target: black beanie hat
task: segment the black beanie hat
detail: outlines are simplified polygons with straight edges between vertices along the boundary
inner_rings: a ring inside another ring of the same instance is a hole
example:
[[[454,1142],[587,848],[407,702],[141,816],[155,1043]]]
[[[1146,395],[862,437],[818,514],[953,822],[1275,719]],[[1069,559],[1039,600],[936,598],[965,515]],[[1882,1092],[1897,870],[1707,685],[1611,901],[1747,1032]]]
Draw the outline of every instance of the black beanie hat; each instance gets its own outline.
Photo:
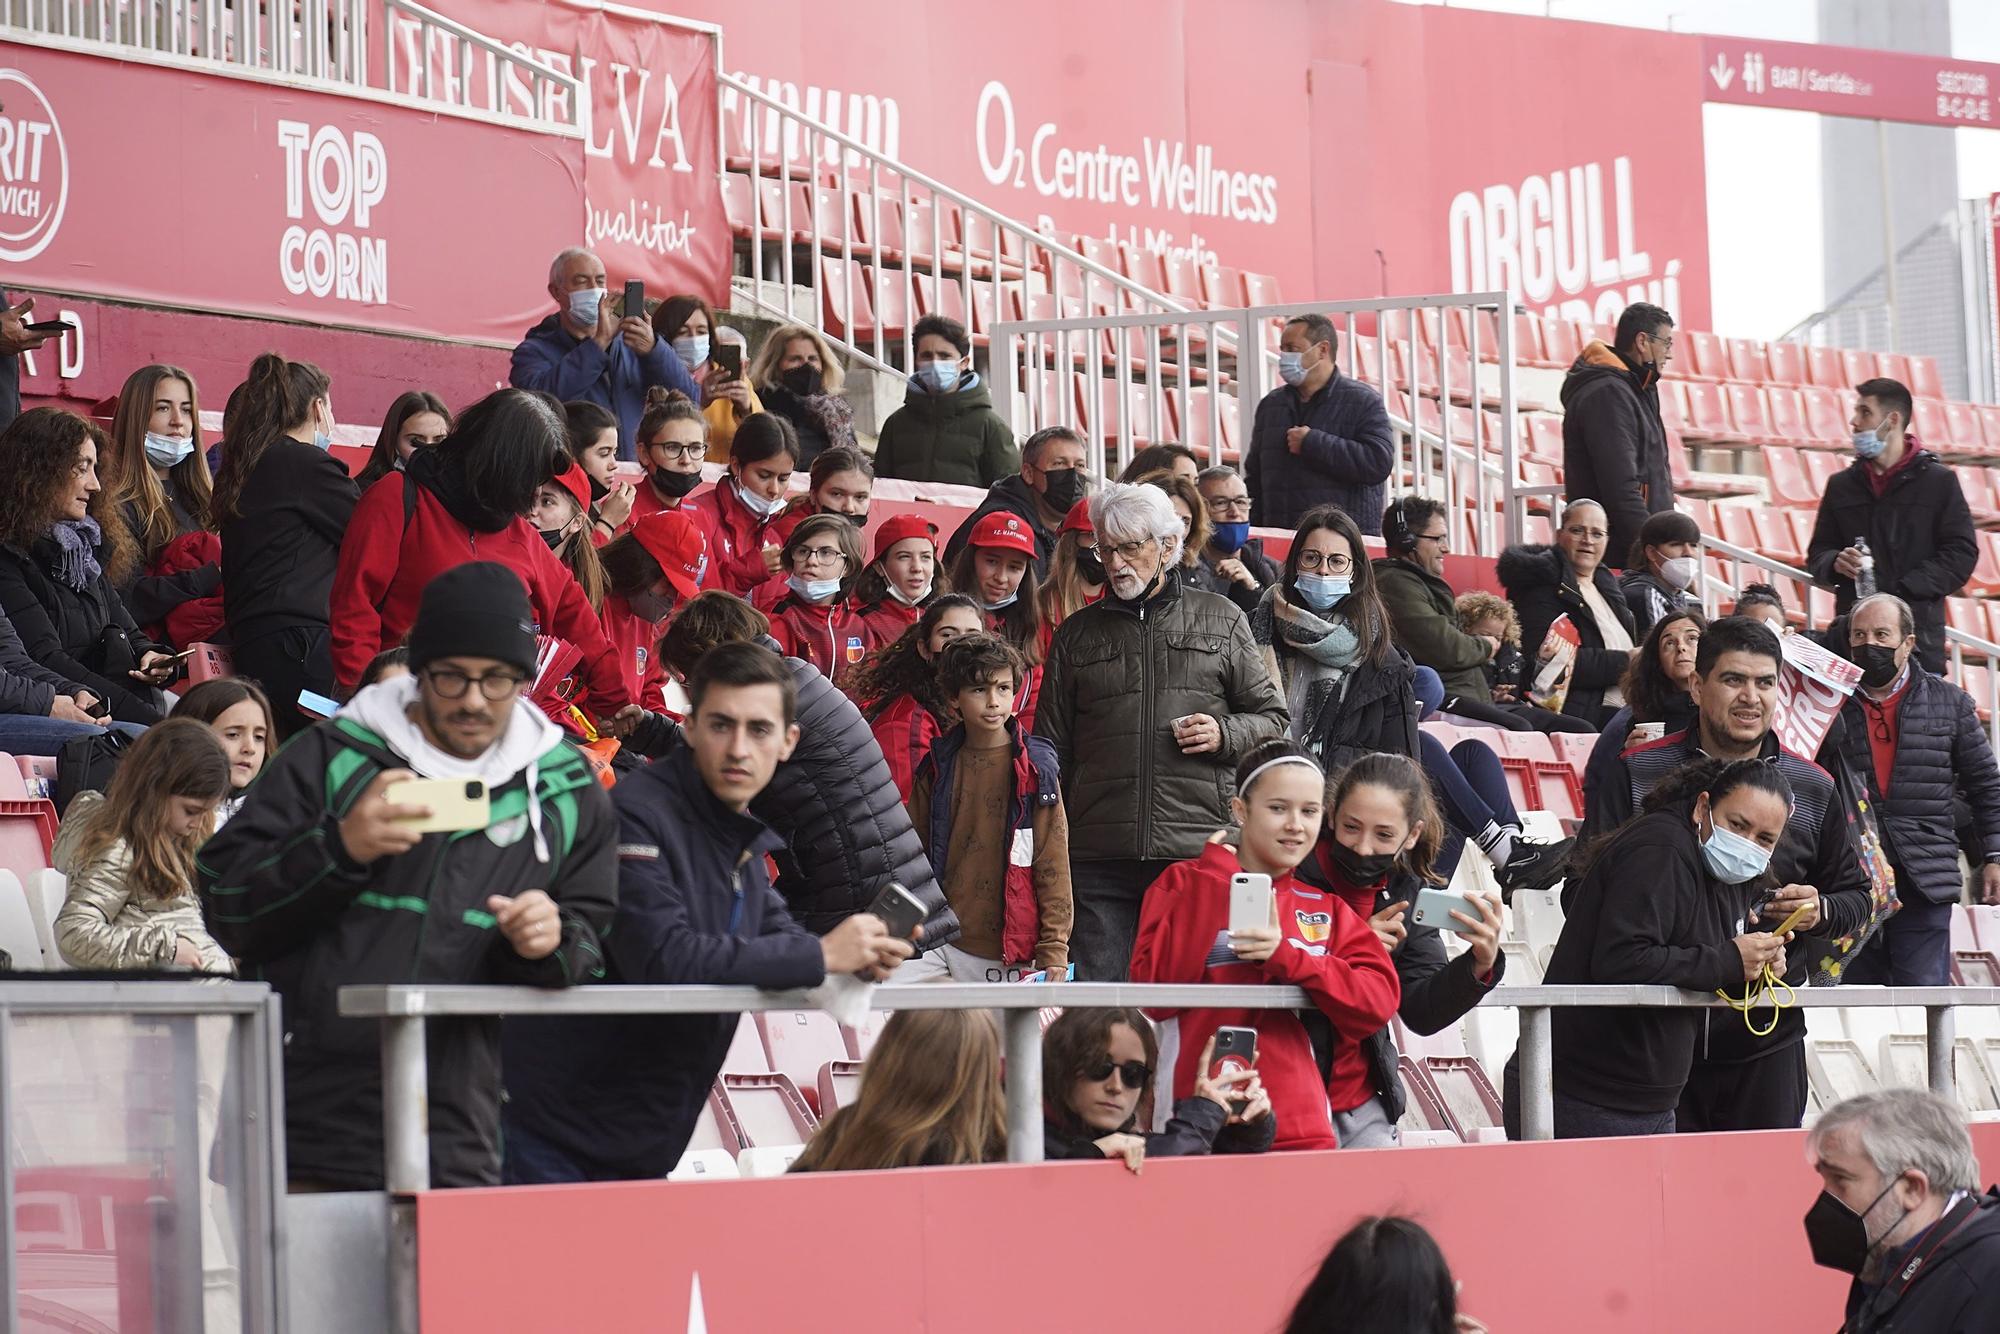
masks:
[[[532,673],[536,663],[537,639],[524,585],[519,576],[505,566],[490,562],[471,562],[454,567],[434,577],[423,591],[419,611],[409,636],[408,659],[413,672],[443,657],[490,658]]]

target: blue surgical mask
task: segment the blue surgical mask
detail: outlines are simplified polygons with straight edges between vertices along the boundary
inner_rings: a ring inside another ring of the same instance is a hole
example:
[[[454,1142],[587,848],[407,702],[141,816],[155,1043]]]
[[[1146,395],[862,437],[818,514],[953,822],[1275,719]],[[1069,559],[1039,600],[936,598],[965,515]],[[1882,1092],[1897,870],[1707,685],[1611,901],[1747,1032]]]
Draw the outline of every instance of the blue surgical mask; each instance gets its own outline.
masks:
[[[189,438],[161,435],[148,431],[144,437],[144,450],[149,461],[156,466],[163,468],[171,468],[187,458],[193,451],[193,441]]]
[[[810,579],[794,572],[788,579],[789,588],[807,602],[818,604],[831,600],[840,592],[841,579]]]
[[[1248,540],[1251,526],[1247,520],[1238,522],[1216,523],[1213,528],[1211,543],[1216,549],[1233,555],[1242,549]]]
[[[333,442],[331,434],[323,430],[315,429],[313,443],[316,448],[322,451],[329,451]]]
[[[958,362],[934,361],[919,366],[911,380],[920,388],[935,393],[951,392],[956,386],[960,377],[960,368]]]
[[[1773,853],[1751,840],[1712,822],[1710,832],[1702,845],[1704,860],[1711,874],[1724,883],[1740,884],[1759,878],[1768,868]]]
[[[1351,593],[1352,576],[1335,576],[1300,572],[1295,578],[1295,589],[1301,599],[1310,609],[1323,612],[1331,609]]]
[[[1279,376],[1286,385],[1295,387],[1301,383],[1305,377],[1306,371],[1303,365],[1303,354],[1296,352],[1279,352]]]
[[[711,343],[708,335],[700,336],[684,336],[673,339],[672,348],[684,366],[691,371],[706,362],[710,357]]]
[[[606,294],[606,289],[593,287],[570,291],[567,300],[567,311],[572,322],[581,326],[595,326],[598,320],[600,304]]]
[[[982,609],[989,613],[1000,611],[1012,605],[1018,600],[1019,595],[1017,591],[996,602],[990,603],[981,602]]]
[[[1886,444],[1874,428],[1854,432],[1852,436],[1852,448],[1855,455],[1865,461],[1875,459],[1885,450]]]

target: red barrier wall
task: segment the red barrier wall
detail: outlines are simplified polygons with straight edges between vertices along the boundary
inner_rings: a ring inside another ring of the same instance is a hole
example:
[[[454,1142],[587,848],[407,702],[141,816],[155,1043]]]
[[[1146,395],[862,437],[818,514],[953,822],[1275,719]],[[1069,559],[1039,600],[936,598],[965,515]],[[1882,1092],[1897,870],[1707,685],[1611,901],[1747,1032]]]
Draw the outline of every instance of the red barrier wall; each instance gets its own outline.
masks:
[[[1683,1334],[1694,1329],[1831,1330],[1839,1325],[1846,1278],[1812,1265],[1800,1223],[1819,1187],[1803,1156],[1804,1132],[1155,1161],[1136,1179],[1118,1165],[1006,1166],[711,1183],[643,1183],[434,1193],[419,1200],[420,1296],[425,1334],[486,1334],[499,1328],[730,1333],[867,1328],[880,1334],[1017,1334],[1022,1328],[1248,1332],[1276,1329],[1328,1245],[1362,1214],[1414,1213],[1438,1236],[1463,1286],[1462,1304],[1498,1334]],[[2000,1160],[2000,1126],[1974,1127],[1975,1144],[1989,1168]]]

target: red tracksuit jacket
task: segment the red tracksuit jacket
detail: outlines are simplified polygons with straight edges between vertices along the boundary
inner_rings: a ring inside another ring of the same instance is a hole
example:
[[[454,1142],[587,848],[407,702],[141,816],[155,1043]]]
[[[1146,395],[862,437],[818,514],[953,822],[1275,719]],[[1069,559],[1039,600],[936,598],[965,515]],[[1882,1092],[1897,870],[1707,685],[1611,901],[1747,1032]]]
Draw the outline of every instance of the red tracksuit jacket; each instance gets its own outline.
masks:
[[[854,609],[869,629],[871,650],[894,642],[921,618],[924,607],[907,605],[891,595],[865,607],[858,606]]]
[[[892,774],[900,798],[906,806],[909,802],[916,768],[929,753],[932,744],[951,724],[941,720],[911,694],[902,694],[887,705],[871,724],[874,735]]]
[[[635,485],[635,495],[633,507],[626,519],[619,527],[616,535],[622,535],[631,531],[640,519],[659,512],[677,510],[686,505],[692,496],[671,503],[663,501],[647,479],[641,478]]]
[[[1242,869],[1233,848],[1211,842],[1199,857],[1170,866],[1146,891],[1131,964],[1131,980],[1150,983],[1293,984],[1304,989],[1344,1042],[1361,1043],[1380,1030],[1397,1011],[1401,989],[1394,965],[1371,929],[1336,899],[1308,888],[1288,874],[1273,881],[1282,941],[1271,959],[1259,965],[1242,961],[1230,950],[1227,937],[1230,877]],[[1192,1096],[1200,1054],[1217,1027],[1249,1027],[1258,1031],[1257,1067],[1277,1118],[1276,1149],[1337,1148],[1326,1093],[1305,1027],[1290,1010],[1188,1009],[1150,1011],[1163,1023],[1161,1059],[1174,1065],[1173,1100]]]
[[[742,503],[734,481],[726,476],[710,490],[688,498],[680,508],[700,527],[707,544],[708,568],[701,582],[704,589],[721,589],[747,598],[753,588],[771,577],[761,551],[765,545],[782,545],[782,538],[773,532],[771,522],[759,518]]]
[[[767,611],[773,636],[786,654],[810,662],[832,682],[861,661],[871,644],[865,624],[842,600],[820,605],[810,604],[789,592]]]
[[[549,550],[539,533],[522,518],[497,533],[474,533],[453,517],[426,487],[416,487],[416,505],[405,524],[404,475],[392,472],[370,487],[357,506],[343,538],[330,604],[334,676],[343,687],[354,688],[369,661],[384,647],[401,643],[414,621],[423,588],[437,573],[472,560],[494,561],[511,569],[523,580],[542,633],[561,637],[584,654],[579,671],[589,686],[590,706],[606,717],[633,700],[624,687],[615,650],[570,570]]]
[[[657,641],[666,624],[646,621],[632,612],[626,599],[608,592],[599,615],[603,631],[616,650],[625,688],[634,700],[649,712],[662,713],[666,711],[664,689],[665,673],[657,655]]]

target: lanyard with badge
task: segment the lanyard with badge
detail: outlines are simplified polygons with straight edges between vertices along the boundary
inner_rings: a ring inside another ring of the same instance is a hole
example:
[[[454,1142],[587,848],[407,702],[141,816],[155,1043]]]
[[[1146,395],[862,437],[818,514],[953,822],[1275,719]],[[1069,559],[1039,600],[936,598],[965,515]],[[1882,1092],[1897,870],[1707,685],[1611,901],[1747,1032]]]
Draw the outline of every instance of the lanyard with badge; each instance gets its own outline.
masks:
[[[1796,991],[1783,979],[1782,970],[1767,963],[1756,980],[1745,984],[1744,995],[1739,998],[1731,995],[1724,989],[1717,989],[1716,994],[1743,1017],[1746,1027],[1754,1037],[1767,1037],[1775,1030],[1782,1011],[1796,1005]],[[1802,904],[1770,934],[1781,937],[1791,932],[1816,905],[1816,900]],[[1772,1010],[1769,1023],[1760,1028],[1751,1011],[1767,1006]]]

